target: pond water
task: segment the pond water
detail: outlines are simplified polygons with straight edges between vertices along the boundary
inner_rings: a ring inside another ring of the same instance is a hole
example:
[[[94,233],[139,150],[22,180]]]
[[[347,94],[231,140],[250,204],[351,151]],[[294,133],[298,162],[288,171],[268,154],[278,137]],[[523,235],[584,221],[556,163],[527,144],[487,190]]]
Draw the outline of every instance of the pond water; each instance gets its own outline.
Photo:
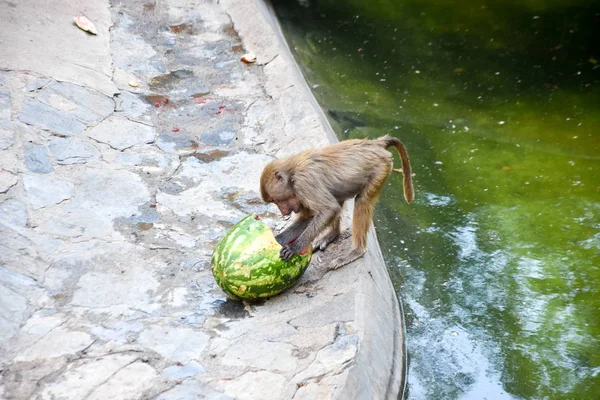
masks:
[[[312,0],[278,1],[273,2],[290,47],[340,139],[394,134],[406,144],[413,165],[416,201],[408,206],[402,198],[402,175],[390,176],[376,211],[376,228],[386,262],[403,305],[407,330],[408,370],[405,399],[595,399],[600,391],[600,3],[591,1],[527,0],[466,1],[432,0]]]

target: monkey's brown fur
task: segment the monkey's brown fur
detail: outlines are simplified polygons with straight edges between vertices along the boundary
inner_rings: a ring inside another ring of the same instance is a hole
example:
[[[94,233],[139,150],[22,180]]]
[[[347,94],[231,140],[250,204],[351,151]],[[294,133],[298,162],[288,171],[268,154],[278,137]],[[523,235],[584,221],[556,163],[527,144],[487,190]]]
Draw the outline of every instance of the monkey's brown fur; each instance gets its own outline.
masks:
[[[308,150],[285,159],[274,160],[265,167],[262,173],[260,184],[262,199],[268,203],[275,203],[283,215],[289,215],[293,211],[298,217],[286,230],[275,237],[282,246],[280,258],[287,260],[307,247],[321,233],[328,227],[330,232],[315,247],[323,251],[340,234],[341,210],[346,199],[355,198],[352,233],[353,243],[353,250],[346,258],[335,261],[331,268],[338,268],[360,257],[366,252],[368,231],[373,217],[373,209],[379,198],[380,192],[393,167],[393,159],[388,147],[396,147],[401,159],[403,170],[393,170],[404,174],[404,197],[408,204],[414,200],[414,194],[409,157],[403,144],[399,139],[387,135],[374,140],[362,139],[347,140],[326,147]]]

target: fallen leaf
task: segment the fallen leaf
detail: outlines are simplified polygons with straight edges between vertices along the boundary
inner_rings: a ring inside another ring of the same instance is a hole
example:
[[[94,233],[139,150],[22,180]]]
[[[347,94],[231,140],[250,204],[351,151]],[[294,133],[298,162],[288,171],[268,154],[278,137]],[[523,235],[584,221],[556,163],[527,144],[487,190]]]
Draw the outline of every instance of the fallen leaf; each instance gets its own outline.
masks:
[[[140,85],[137,83],[138,82],[133,80],[128,83],[131,87],[137,87]]]
[[[241,58],[241,61],[248,63],[253,63],[256,61],[256,57],[255,55],[251,53],[246,53],[248,54],[244,54]]]
[[[79,28],[92,34],[97,35],[97,31],[95,26],[87,17],[83,16],[78,16],[73,18],[73,19],[75,23]]]

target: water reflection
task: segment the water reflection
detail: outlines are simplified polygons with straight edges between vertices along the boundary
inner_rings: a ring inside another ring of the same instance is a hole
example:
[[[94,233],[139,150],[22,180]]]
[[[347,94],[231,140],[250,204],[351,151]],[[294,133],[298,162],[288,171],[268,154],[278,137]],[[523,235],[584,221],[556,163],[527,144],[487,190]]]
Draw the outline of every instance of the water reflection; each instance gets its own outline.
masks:
[[[410,207],[403,202],[400,175],[389,178],[376,213],[377,233],[396,288],[404,301],[409,355],[408,399],[504,399],[508,398],[593,399],[600,390],[600,173],[600,69],[597,39],[600,29],[600,6],[597,2],[555,0],[451,2],[443,0],[409,1],[311,0],[308,6],[282,0],[274,2],[287,38],[315,94],[341,139],[394,134],[406,142],[413,165],[417,198]]]

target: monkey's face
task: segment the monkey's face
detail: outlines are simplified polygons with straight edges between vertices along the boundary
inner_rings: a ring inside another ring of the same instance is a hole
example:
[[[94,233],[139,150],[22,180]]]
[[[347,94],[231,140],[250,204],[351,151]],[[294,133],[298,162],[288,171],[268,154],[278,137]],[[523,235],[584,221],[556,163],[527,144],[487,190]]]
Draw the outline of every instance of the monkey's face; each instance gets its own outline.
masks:
[[[293,197],[283,200],[278,201],[274,201],[281,213],[285,216],[290,215],[292,211],[296,213],[300,212],[302,208],[300,201],[294,196]]]

